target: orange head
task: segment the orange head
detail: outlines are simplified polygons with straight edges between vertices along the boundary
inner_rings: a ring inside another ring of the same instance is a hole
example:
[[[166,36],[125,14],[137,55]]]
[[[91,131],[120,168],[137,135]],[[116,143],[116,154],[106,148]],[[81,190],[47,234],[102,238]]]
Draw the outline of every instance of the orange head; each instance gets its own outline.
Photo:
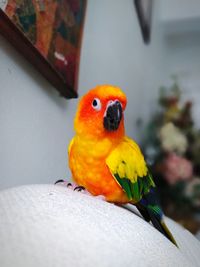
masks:
[[[116,137],[120,137],[124,136],[124,117],[123,113],[125,109],[127,101],[125,95],[120,88],[114,86],[108,85],[102,85],[90,90],[87,94],[82,97],[79,104],[75,119],[75,130],[77,134],[84,136],[90,136],[99,138],[110,136]]]

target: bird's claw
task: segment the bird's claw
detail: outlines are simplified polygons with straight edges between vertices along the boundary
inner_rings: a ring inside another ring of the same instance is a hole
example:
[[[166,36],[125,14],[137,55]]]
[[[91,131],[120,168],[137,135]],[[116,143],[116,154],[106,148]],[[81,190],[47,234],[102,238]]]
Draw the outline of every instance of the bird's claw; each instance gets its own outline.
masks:
[[[67,187],[69,188],[73,187],[72,183],[68,182],[70,183],[67,183]]]
[[[84,194],[92,196],[91,195],[85,188],[85,187],[77,185],[79,184],[73,183],[68,183],[67,186],[69,188],[73,190],[73,191],[80,192]]]
[[[84,194],[92,196],[93,195],[89,193],[83,186],[79,186],[79,185],[75,183],[67,182],[66,180],[60,179],[58,180],[53,184],[60,184],[64,185],[68,188],[74,191],[80,192]],[[95,198],[105,201],[105,197],[102,195],[99,195],[95,196]]]
[[[82,186],[76,186],[74,189],[74,191],[76,191],[80,192],[85,191],[85,188]]]
[[[54,184],[57,185],[55,184],[60,184],[66,186],[68,188],[70,188],[74,190],[78,185],[74,183],[71,183],[65,180],[61,179],[57,180]]]
[[[60,179],[58,180],[53,184],[63,183],[66,181],[62,179]]]
[[[75,183],[67,182],[66,180],[60,179],[58,180],[53,184],[60,184],[64,185],[68,188],[78,192],[82,192],[86,191],[84,187],[83,186],[79,186],[79,185]]]

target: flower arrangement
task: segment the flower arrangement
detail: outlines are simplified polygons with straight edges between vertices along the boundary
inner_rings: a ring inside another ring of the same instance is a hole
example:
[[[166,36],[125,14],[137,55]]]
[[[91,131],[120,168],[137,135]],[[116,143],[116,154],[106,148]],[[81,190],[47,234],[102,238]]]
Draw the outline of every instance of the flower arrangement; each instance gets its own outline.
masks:
[[[200,226],[197,216],[200,212],[200,131],[196,129],[192,118],[192,101],[187,101],[181,104],[181,90],[176,78],[171,87],[164,87],[160,88],[159,106],[159,110],[152,118],[149,124],[147,125],[143,142],[143,150],[159,190],[161,203],[167,215],[182,223],[186,227],[193,232],[197,231]]]

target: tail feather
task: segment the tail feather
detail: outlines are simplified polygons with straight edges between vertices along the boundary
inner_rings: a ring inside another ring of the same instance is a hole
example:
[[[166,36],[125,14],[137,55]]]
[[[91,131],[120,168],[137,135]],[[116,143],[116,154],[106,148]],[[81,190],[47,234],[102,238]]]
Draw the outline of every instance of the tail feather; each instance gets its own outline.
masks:
[[[140,213],[147,222],[150,222],[151,220],[148,210],[143,207],[138,203],[136,204],[135,204]]]
[[[162,228],[165,233],[165,236],[177,247],[178,247],[177,243],[174,238],[170,231],[164,222],[164,221],[159,222],[161,223]]]
[[[163,219],[160,220],[159,218],[154,215],[156,214],[154,214],[150,211],[149,210],[149,215],[151,219],[151,221],[155,228],[167,237],[174,245],[178,247],[178,246],[172,234],[163,220]]]
[[[143,197],[136,205],[141,214],[147,222],[151,221],[155,228],[167,237],[172,243],[178,247],[176,242],[171,233],[167,227],[163,220],[163,212],[159,203],[158,198],[156,193],[155,188],[151,188],[151,190],[143,196]]]

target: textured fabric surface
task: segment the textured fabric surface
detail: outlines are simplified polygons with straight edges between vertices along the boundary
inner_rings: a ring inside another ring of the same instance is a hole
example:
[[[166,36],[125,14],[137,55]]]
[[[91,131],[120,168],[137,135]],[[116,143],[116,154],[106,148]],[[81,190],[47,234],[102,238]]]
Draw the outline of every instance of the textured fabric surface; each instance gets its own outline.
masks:
[[[73,191],[65,187],[57,185],[33,185],[18,187],[6,190],[0,192],[0,267],[40,267],[44,266],[53,267],[77,267],[81,266],[94,267],[121,266],[125,267],[138,266],[191,266],[200,266],[199,256],[200,254],[200,242],[186,230],[181,227],[171,220],[166,218],[166,223],[176,239],[180,249],[178,249],[155,229],[138,215],[134,208],[132,213],[128,210],[103,201],[97,198]]]

